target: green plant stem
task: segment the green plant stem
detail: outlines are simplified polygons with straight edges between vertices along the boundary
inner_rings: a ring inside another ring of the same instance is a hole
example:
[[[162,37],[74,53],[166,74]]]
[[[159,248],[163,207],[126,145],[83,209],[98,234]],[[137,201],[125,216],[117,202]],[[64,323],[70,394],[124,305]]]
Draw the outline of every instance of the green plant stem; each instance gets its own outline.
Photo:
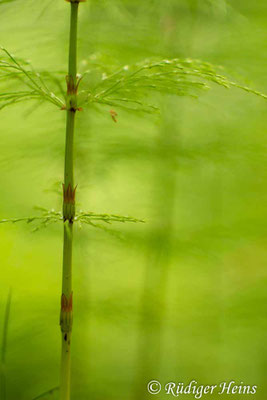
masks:
[[[77,99],[77,80],[76,76],[77,70],[77,37],[78,3],[71,2],[70,30],[69,45],[69,67],[67,81],[66,112],[67,112],[66,127],[65,156],[65,162],[63,200],[64,234],[63,257],[62,287],[61,306],[61,316],[60,320],[62,335],[61,369],[60,390],[60,400],[70,400],[71,351],[72,312],[72,257],[73,235],[73,222],[75,214],[75,198],[74,177],[73,154],[73,145]]]
[[[61,367],[61,381],[60,390],[61,400],[70,400],[70,382],[71,352],[70,354],[71,346],[72,315],[65,315],[63,316],[67,319],[61,323],[62,335]],[[72,253],[73,231],[73,224],[67,221],[64,225],[64,237],[63,260],[62,287],[62,295],[65,295],[67,299],[70,299],[72,295]],[[72,314],[72,310],[68,312]]]
[[[73,169],[73,140],[74,136],[75,116],[76,112],[67,108],[66,138],[65,149],[65,175],[64,180],[65,187],[66,189],[70,183],[72,189],[74,184]],[[70,31],[69,44],[69,52],[68,73],[68,77],[72,80],[74,88],[77,83],[77,30],[78,8],[79,3],[71,3]],[[67,92],[67,102],[74,103],[73,106],[76,107],[76,94],[71,95]]]
[[[69,75],[71,75],[76,82],[77,66],[77,33],[78,11],[78,7],[79,3],[78,2],[76,3],[71,3],[71,7],[70,26],[69,49]]]
[[[74,183],[73,160],[73,145],[74,133],[75,117],[75,113],[70,111],[67,111],[66,133],[65,146],[65,160],[64,187],[67,188],[69,184],[73,189]]]
[[[8,295],[5,311],[4,321],[3,328],[3,333],[2,342],[1,355],[0,376],[0,396],[1,400],[5,400],[6,398],[6,376],[5,371],[6,365],[6,350],[7,346],[8,326],[9,322],[10,312],[12,293],[11,289],[10,288]]]

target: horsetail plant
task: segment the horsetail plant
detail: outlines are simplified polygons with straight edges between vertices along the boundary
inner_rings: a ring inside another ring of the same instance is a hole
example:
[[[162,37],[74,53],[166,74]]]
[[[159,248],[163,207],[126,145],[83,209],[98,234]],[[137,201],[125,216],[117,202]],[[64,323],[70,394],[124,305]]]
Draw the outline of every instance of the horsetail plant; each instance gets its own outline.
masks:
[[[231,80],[221,74],[221,68],[199,60],[186,59],[156,60],[145,60],[134,65],[119,66],[116,62],[107,64],[95,56],[89,58],[90,69],[83,71],[82,75],[77,75],[77,35],[79,3],[86,0],[68,0],[70,7],[70,24],[68,66],[68,73],[66,77],[67,89],[65,94],[62,88],[63,74],[60,70],[53,73],[44,71],[36,72],[30,63],[14,56],[6,49],[1,46],[0,69],[0,89],[3,81],[15,84],[16,90],[5,91],[0,90],[0,110],[10,105],[27,101],[47,102],[66,112],[65,160],[64,167],[63,200],[63,211],[40,209],[41,215],[0,220],[0,222],[26,222],[35,225],[35,230],[57,222],[63,223],[63,262],[60,322],[62,339],[61,352],[60,391],[60,400],[70,400],[71,350],[72,320],[73,316],[72,263],[73,233],[74,224],[87,224],[97,228],[107,230],[106,225],[116,222],[144,222],[135,218],[122,216],[79,211],[75,211],[75,198],[77,186],[74,181],[74,143],[76,114],[88,108],[101,107],[105,110],[112,107],[108,110],[113,121],[117,123],[117,112],[112,108],[120,109],[136,113],[156,113],[160,111],[155,98],[151,93],[156,92],[166,94],[197,97],[199,92],[209,88],[208,83],[214,83],[226,88],[236,87],[267,99],[266,95]],[[80,84],[84,87],[78,92]],[[91,79],[94,73],[97,79]]]
[[[65,157],[64,183],[63,186],[63,213],[64,227],[63,260],[62,285],[61,306],[60,323],[62,335],[61,365],[60,386],[60,400],[66,400],[70,399],[70,356],[71,342],[72,320],[72,304],[73,300],[72,287],[72,257],[73,235],[73,223],[75,215],[75,196],[76,188],[74,184],[73,149],[73,145],[75,122],[75,117],[77,109],[77,93],[79,82],[77,79],[77,29],[79,0],[75,1],[71,0],[70,4],[71,8],[70,23],[69,50],[68,74],[66,78],[67,83],[66,110],[67,115],[66,122]]]

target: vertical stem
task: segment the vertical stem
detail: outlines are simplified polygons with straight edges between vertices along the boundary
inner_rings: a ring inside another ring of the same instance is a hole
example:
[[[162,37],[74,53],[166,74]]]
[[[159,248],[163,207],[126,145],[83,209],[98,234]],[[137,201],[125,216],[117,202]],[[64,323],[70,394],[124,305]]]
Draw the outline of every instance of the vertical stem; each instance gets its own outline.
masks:
[[[74,0],[70,2],[71,7],[70,24],[68,73],[67,78],[66,112],[67,112],[66,125],[65,156],[64,184],[63,187],[63,207],[64,229],[63,261],[62,284],[61,307],[60,321],[62,336],[61,369],[60,386],[60,400],[70,400],[70,384],[71,360],[70,356],[71,344],[72,320],[72,257],[73,235],[73,223],[75,215],[75,195],[74,178],[73,155],[73,144],[75,124],[75,118],[77,107],[77,31],[78,9],[79,2]]]
[[[78,8],[79,2],[71,2],[71,7],[70,26],[69,47],[69,73],[73,78],[76,83],[77,65],[77,30],[78,12]]]
[[[74,129],[77,100],[77,76],[77,31],[78,9],[79,2],[73,3],[71,2],[70,30],[69,43],[69,56],[68,65],[67,88],[67,113],[66,132],[65,155],[65,170],[64,179],[65,188],[66,190],[69,184],[73,188],[74,183],[73,170],[73,143]]]
[[[6,376],[5,371],[6,365],[6,352],[7,344],[8,328],[10,313],[11,301],[12,293],[10,288],[8,295],[5,311],[4,322],[3,327],[3,331],[2,344],[1,353],[0,374],[0,396],[1,400],[5,400],[6,398]]]
[[[67,113],[66,128],[65,149],[65,163],[64,184],[64,188],[68,188],[69,184],[72,188],[74,185],[74,181],[73,160],[73,142],[74,136],[75,116],[75,112],[69,111],[68,109]]]
[[[71,341],[72,319],[72,254],[73,224],[67,221],[64,225],[64,237],[63,260],[62,287],[61,314],[62,347],[61,358],[61,369],[60,398],[62,400],[70,400],[70,365],[71,367],[70,358]]]

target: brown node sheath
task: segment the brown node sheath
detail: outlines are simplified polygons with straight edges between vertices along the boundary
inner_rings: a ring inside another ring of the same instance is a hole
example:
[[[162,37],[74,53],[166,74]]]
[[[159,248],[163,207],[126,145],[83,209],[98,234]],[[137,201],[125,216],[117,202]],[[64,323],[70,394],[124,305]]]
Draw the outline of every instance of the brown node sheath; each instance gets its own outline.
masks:
[[[69,184],[67,188],[68,189],[65,189],[65,185],[63,183],[63,193],[64,203],[71,204],[75,204],[75,195],[77,187],[77,184],[72,190],[72,186]]]
[[[78,75],[76,84],[75,85],[74,80],[72,76],[70,75],[66,75],[67,90],[67,94],[70,95],[75,95],[77,94],[79,85],[81,81],[82,77]]]
[[[77,81],[75,81],[74,77],[70,75],[67,75],[66,77],[67,89],[66,106],[62,108],[68,111],[72,112],[81,111],[81,107],[77,107],[77,94],[79,85],[82,78],[80,75],[76,75]]]
[[[66,294],[62,294],[61,299],[61,311],[64,312],[70,312],[72,311],[73,301],[73,294],[72,292],[69,299],[64,295]]]

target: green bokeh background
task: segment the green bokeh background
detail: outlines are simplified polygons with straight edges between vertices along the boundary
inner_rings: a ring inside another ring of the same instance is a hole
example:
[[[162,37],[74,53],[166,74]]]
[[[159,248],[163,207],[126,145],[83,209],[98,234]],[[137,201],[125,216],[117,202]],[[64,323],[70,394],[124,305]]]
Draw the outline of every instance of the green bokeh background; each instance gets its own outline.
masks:
[[[267,366],[266,271],[267,252],[266,247],[266,177],[266,101],[238,90],[213,87],[198,100],[168,96],[160,98],[161,116],[136,115],[118,110],[118,123],[113,123],[107,106],[101,113],[91,110],[79,113],[75,140],[77,196],[78,208],[98,212],[116,213],[147,219],[145,224],[113,225],[122,238],[89,227],[75,228],[74,257],[74,318],[72,360],[72,400],[140,400],[154,397],[146,392],[147,382],[155,378],[163,384],[170,381],[189,383],[192,378],[205,385],[233,380],[259,386],[254,399],[263,400],[267,397],[266,370]],[[206,0],[135,0],[89,0],[80,6],[79,58],[81,62],[98,53],[116,60],[121,65],[134,63],[148,57],[157,58],[191,57],[225,66],[232,76],[263,92],[267,92],[266,58],[267,0]],[[30,225],[0,225],[0,327],[2,332],[6,300],[11,287],[12,297],[6,353],[7,400],[31,400],[58,384],[60,351],[59,313],[62,253],[62,226],[58,225],[33,233]],[[65,114],[49,105],[36,106],[28,103],[1,110],[0,129],[0,218],[35,215],[34,206],[60,209],[64,154]],[[67,61],[69,6],[62,0],[17,0],[0,5],[0,42],[14,54],[30,60],[36,69],[66,70]],[[248,396],[216,395],[206,397],[217,399],[244,398]],[[56,393],[43,399],[58,398]],[[153,398],[167,398],[163,393]]]

